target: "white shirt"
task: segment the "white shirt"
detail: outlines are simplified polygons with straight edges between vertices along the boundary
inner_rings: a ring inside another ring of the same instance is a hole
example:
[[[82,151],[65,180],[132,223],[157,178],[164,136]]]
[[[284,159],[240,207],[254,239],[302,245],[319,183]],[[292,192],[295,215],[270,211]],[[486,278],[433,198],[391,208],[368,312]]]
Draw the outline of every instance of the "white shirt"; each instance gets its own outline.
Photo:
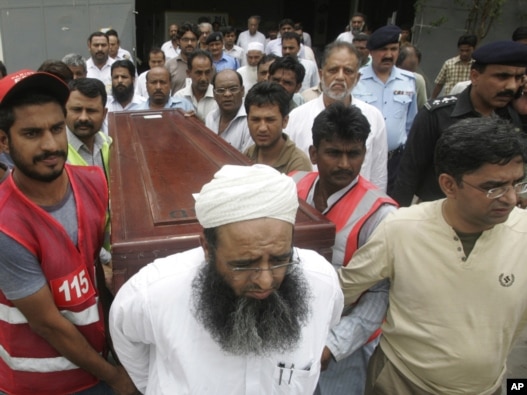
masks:
[[[135,63],[133,58],[131,54],[128,50],[124,49],[121,47],[119,47],[117,54],[117,56],[112,60],[129,60]]]
[[[316,63],[310,60],[306,59],[299,58],[298,61],[303,65],[306,72],[303,80],[302,85],[300,92],[301,92],[312,87],[318,86],[320,81],[318,70]]]
[[[292,351],[283,353],[273,353],[268,356],[237,356],[226,354],[192,313],[192,282],[205,261],[203,249],[198,248],[157,260],[143,269],[123,285],[113,302],[110,315],[110,330],[114,346],[120,359],[139,391],[146,394],[243,394],[260,395],[279,394],[304,395],[314,392],[320,372],[320,358],[329,329],[338,322],[342,311],[343,300],[335,271],[328,262],[314,251],[297,249],[301,261],[299,269],[303,271],[311,292],[310,304],[311,315],[307,324],[303,327],[299,346]],[[279,363],[285,363],[286,368],[278,368]],[[281,369],[282,377],[279,385]]]
[[[161,48],[165,55],[165,61],[167,61],[178,56],[180,52],[180,48],[178,47],[174,47],[172,42],[173,41],[169,40],[162,45]]]
[[[249,65],[241,67],[236,71],[242,76],[245,92],[247,95],[247,93],[251,87],[257,83],[257,67],[255,66],[247,66]]]
[[[272,40],[268,42],[266,47],[265,48],[265,53],[268,54],[274,54],[280,57],[282,57],[282,40],[279,36],[279,38]],[[300,44],[300,49],[298,53],[298,58],[307,59],[306,55],[305,46],[302,44]],[[314,59],[314,54],[313,57]]]
[[[305,59],[313,61],[316,65],[316,58],[314,52],[311,47],[310,47],[306,45],[302,44],[303,51],[304,53],[304,57]],[[317,69],[318,71],[318,67],[317,65]]]
[[[108,108],[108,113],[112,112],[123,111],[127,111],[132,110],[138,107],[142,103],[143,103],[147,100],[141,96],[134,94],[131,102],[124,107],[111,95],[109,96],[107,101],[106,108]]]
[[[111,93],[112,80],[111,75],[111,66],[115,60],[109,57],[104,66],[100,69],[95,65],[91,57],[86,61],[87,73],[87,78],[95,78],[100,80],[105,85],[108,96]]]
[[[303,40],[304,45],[311,48],[312,46],[312,40],[310,34],[306,32],[302,32]]]
[[[455,85],[454,86],[449,93],[449,95],[455,95],[459,94],[465,90],[471,83],[471,80],[467,80],[469,81],[465,81],[459,82]]]
[[[353,43],[353,38],[354,38],[353,34],[349,31],[347,31],[340,34],[339,35],[336,39],[335,41],[340,42],[347,42],[351,44]]]
[[[239,46],[246,52],[248,51],[248,44],[251,42],[260,42],[264,47],[265,49],[266,43],[266,39],[264,34],[258,31],[253,35],[250,34],[249,30],[248,30],[241,32],[238,37],[237,44]]]
[[[146,76],[149,70],[142,72],[136,79],[135,84],[135,94],[144,98],[147,99],[149,98],[148,92],[146,86]]]
[[[375,107],[353,97],[352,104],[359,108],[370,124],[371,131],[366,141],[366,155],[360,173],[363,177],[367,179],[380,189],[385,192],[387,185],[387,139],[385,122],[380,111]],[[325,109],[323,100],[324,94],[291,111],[289,115],[289,121],[285,131],[300,149],[309,155],[309,146],[313,145],[312,134],[312,130],[313,122],[316,116]]]
[[[217,109],[218,107],[214,97],[212,84],[209,84],[205,95],[202,99],[198,101],[194,95],[192,88],[192,80],[189,78],[187,78],[185,87],[176,92],[173,96],[183,97],[187,99],[192,103],[196,110],[196,115],[201,121],[205,122],[206,116],[211,112]]]
[[[140,104],[144,103],[147,100],[143,97],[135,94],[134,95],[131,102],[124,107],[111,95],[108,98],[106,105],[108,111],[102,126],[102,131],[108,135],[108,114],[111,112],[126,111],[130,111],[138,108]]]
[[[219,136],[241,152],[243,152],[254,143],[251,137],[247,122],[247,115],[243,104],[242,104],[236,115],[226,128]],[[205,122],[206,126],[218,135],[220,117],[220,109],[218,108],[207,115]]]
[[[224,53],[225,53],[234,58],[238,60],[238,64],[241,65],[245,65],[246,61],[245,52],[240,46],[236,45],[235,45],[229,50],[228,50],[224,48]]]

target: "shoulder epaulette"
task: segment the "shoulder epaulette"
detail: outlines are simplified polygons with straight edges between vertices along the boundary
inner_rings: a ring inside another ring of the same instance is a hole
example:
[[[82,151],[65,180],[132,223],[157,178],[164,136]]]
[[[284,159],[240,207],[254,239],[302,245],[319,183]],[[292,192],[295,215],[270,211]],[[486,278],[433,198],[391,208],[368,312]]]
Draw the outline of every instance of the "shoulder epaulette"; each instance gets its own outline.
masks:
[[[428,110],[433,111],[439,108],[440,108],[452,105],[453,103],[457,102],[458,98],[457,95],[448,95],[450,96],[446,96],[431,100],[429,100],[426,104],[425,102],[425,106]]]
[[[403,75],[407,77],[415,80],[415,74],[413,72],[405,70],[406,69],[399,69],[400,73]]]

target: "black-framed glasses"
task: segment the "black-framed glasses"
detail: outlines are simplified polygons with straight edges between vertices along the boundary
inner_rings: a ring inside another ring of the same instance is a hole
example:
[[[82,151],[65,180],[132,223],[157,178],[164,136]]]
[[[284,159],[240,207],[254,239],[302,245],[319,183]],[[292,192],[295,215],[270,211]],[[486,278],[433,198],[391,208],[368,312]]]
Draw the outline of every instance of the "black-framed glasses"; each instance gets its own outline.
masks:
[[[239,86],[231,86],[233,87],[221,88],[217,88],[213,89],[214,93],[215,93],[219,95],[224,95],[227,91],[231,93],[232,94],[236,94],[240,92],[241,91],[241,87]]]
[[[239,276],[248,276],[252,277],[260,274],[261,272],[268,271],[274,276],[278,276],[281,275],[291,267],[300,263],[298,256],[296,256],[293,248],[290,255],[286,260],[288,262],[284,262],[284,259],[270,260],[267,268],[254,267],[259,264],[253,264],[245,266],[236,266],[228,265],[233,274]]]
[[[461,181],[469,186],[482,192],[486,193],[486,197],[490,199],[496,199],[501,197],[507,193],[512,187],[515,193],[519,195],[527,192],[527,182],[521,182],[516,184],[512,186],[510,185],[499,187],[488,189],[489,190],[471,184],[463,180]]]

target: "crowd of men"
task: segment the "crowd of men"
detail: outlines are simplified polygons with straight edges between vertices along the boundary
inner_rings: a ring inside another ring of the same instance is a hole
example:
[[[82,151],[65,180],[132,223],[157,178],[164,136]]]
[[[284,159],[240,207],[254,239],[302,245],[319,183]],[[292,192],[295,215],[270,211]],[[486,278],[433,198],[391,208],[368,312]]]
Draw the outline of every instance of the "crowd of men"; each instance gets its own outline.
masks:
[[[120,45],[117,31],[94,32],[88,37],[89,60],[72,52],[59,61],[47,60],[36,71],[20,70],[10,74],[0,65],[0,246],[0,395],[99,394],[276,394],[363,395],[500,394],[508,355],[527,322],[527,278],[523,262],[523,244],[527,239],[527,85],[527,27],[516,28],[511,38],[477,46],[477,37],[465,34],[458,39],[458,55],[444,62],[428,101],[426,79],[417,72],[422,53],[410,43],[410,31],[390,24],[370,32],[365,14],[355,13],[344,31],[315,58],[310,35],[291,19],[282,19],[273,38],[259,32],[260,17],[249,16],[246,32],[228,26],[219,30],[207,22],[169,25],[169,40],[148,52],[148,70],[138,75],[134,57]],[[195,214],[203,230],[199,247],[154,261],[130,279],[115,296],[110,294],[112,274],[108,188],[112,139],[107,113],[119,111],[166,111],[171,109],[197,119],[252,162],[252,166],[223,166],[196,196]],[[336,226],[331,262],[312,250],[294,247],[293,236],[299,197]]]

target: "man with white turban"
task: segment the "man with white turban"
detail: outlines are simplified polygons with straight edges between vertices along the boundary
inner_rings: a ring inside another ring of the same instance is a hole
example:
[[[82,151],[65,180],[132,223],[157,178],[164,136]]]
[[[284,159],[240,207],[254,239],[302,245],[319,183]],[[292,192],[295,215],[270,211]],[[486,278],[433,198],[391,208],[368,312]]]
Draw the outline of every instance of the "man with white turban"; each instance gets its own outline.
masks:
[[[196,216],[205,231],[201,240],[202,247],[157,260],[140,271],[121,288],[113,302],[110,318],[110,328],[114,346],[121,361],[141,393],[236,394],[313,394],[320,372],[320,358],[329,329],[338,322],[343,306],[342,296],[336,276],[330,264],[315,252],[293,247],[293,230],[298,204],[295,184],[292,179],[265,165],[243,166],[225,165],[202,189],[196,199]]]
[[[246,57],[246,61],[244,66],[237,69],[238,73],[242,76],[245,92],[248,92],[254,84],[255,85],[258,81],[257,68],[258,64],[263,57],[264,53],[264,47],[261,43],[257,42],[252,42],[248,44],[248,49],[245,56]]]

